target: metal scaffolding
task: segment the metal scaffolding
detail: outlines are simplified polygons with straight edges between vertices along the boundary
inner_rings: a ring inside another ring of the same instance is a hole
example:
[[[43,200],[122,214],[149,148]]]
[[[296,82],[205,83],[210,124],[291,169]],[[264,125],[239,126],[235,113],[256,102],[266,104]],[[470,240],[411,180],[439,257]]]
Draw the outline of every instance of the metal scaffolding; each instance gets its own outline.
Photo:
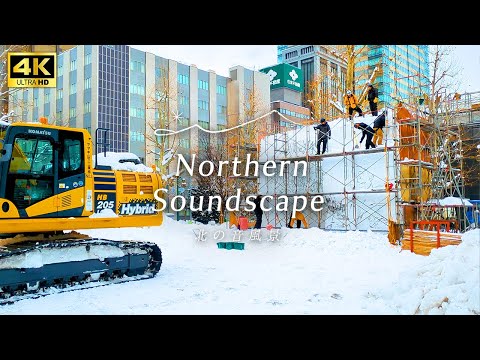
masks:
[[[271,195],[274,200],[272,206],[276,207],[280,196],[292,197],[301,195],[306,197],[308,204],[315,195],[323,195],[325,202],[321,212],[306,209],[302,212],[305,216],[309,226],[335,230],[354,230],[370,228],[377,230],[387,230],[389,218],[396,215],[391,213],[397,194],[396,189],[388,186],[389,180],[395,177],[394,160],[394,144],[388,124],[384,144],[373,149],[363,150],[356,148],[358,144],[352,121],[346,117],[331,123],[332,134],[337,133],[330,141],[332,150],[322,155],[315,155],[316,137],[313,127],[297,124],[295,129],[271,135],[264,140],[261,146],[260,163],[273,162],[280,166],[281,162],[291,161],[282,167],[283,173],[279,176],[260,176],[259,192],[264,195]],[[286,226],[290,219],[291,211],[272,211],[265,214],[267,222],[275,226]],[[295,162],[303,161],[307,164],[306,176],[294,176]],[[286,121],[291,121],[280,114]],[[339,141],[338,133],[342,134]]]

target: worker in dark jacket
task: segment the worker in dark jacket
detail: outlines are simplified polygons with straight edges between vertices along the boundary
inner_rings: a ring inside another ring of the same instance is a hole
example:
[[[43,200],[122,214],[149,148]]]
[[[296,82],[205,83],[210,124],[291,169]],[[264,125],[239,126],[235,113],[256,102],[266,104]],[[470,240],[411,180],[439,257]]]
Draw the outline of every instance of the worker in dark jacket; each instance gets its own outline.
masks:
[[[320,147],[322,142],[323,142],[323,146],[322,153],[323,155],[325,153],[328,141],[331,137],[331,131],[330,127],[325,118],[322,118],[320,124],[315,126],[314,125],[314,129],[318,131],[317,134],[317,151],[316,155],[320,155]]]
[[[373,143],[377,145],[381,145],[383,140],[383,130],[382,130],[385,126],[385,117],[386,115],[384,110],[379,116],[375,119],[373,127],[374,134],[373,139]]]
[[[263,211],[261,208],[260,204],[262,197],[263,196],[259,195],[253,201],[255,205],[254,211],[256,218],[256,222],[254,228],[257,229],[261,229],[262,218],[263,216]]]
[[[362,130],[362,136],[360,142],[361,144],[363,140],[366,136],[366,149],[369,149],[370,147],[374,148],[376,147],[372,140],[374,133],[373,129],[371,127],[364,123],[355,123],[354,126],[357,130],[358,129]]]
[[[369,102],[370,110],[373,116],[377,116],[378,114],[377,108],[378,100],[378,90],[370,83],[368,83],[367,86],[368,90],[367,94],[367,98]]]

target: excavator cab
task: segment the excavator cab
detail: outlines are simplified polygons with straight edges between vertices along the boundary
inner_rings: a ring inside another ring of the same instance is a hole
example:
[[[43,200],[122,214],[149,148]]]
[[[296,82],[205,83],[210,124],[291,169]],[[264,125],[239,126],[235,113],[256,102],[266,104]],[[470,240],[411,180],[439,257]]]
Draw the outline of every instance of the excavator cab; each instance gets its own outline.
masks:
[[[162,225],[162,212],[155,212],[155,191],[162,187],[161,176],[148,167],[141,172],[113,170],[111,166],[93,167],[92,139],[87,130],[69,128],[39,123],[10,123],[0,122],[0,304],[23,298],[28,295],[36,296],[47,293],[46,289],[53,286],[63,288],[102,280],[120,282],[153,277],[159,271],[162,260],[161,251],[155,243],[94,238],[67,230],[154,226]],[[35,264],[30,263],[28,253],[34,254]],[[107,216],[95,216],[108,209]]]
[[[52,202],[46,202],[47,199],[85,184],[85,169],[84,140],[82,132],[56,129],[41,129],[29,126],[12,126],[6,133],[3,143],[3,148],[0,160],[0,198],[9,200],[17,209],[20,217],[28,217],[28,213],[34,216],[53,217],[66,215],[71,216],[81,216],[83,211],[82,206],[71,210],[67,213],[58,215],[58,208],[52,206]]]

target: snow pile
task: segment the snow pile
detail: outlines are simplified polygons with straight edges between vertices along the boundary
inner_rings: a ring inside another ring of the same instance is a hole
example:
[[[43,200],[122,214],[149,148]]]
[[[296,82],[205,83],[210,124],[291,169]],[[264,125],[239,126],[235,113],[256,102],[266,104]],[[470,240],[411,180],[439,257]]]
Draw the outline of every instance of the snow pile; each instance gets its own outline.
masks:
[[[126,253],[116,246],[100,245],[91,245],[88,250],[84,247],[66,248],[50,248],[38,249],[31,252],[5,258],[0,264],[0,269],[40,268],[45,265],[59,263],[81,261],[93,259],[102,259],[110,257],[123,257]]]
[[[399,280],[393,287],[383,290],[379,295],[384,303],[388,303],[394,311],[405,314],[480,314],[480,230],[476,229],[468,232],[463,235],[461,244],[457,246],[449,246],[432,250],[430,256],[426,257],[426,263],[421,266],[412,268],[400,274]]]
[[[386,234],[366,231],[332,232],[315,228],[305,229],[280,229],[280,238],[275,241],[267,241],[271,233],[262,228],[261,241],[250,239],[251,231],[244,231],[241,240],[245,245],[244,251],[217,249],[217,241],[231,241],[236,229],[228,229],[226,225],[199,225],[173,220],[165,215],[163,225],[158,227],[99,229],[80,231],[94,237],[123,240],[148,241],[157,243],[163,252],[163,263],[159,274],[151,279],[51,295],[0,307],[0,314],[313,314],[393,314],[478,313],[480,304],[479,293],[479,230],[469,232],[464,236],[462,245],[433,250],[429,257],[414,254],[389,244]],[[198,241],[195,236],[203,229],[207,235],[205,241]],[[212,237],[220,230],[226,232],[222,240]]]
[[[127,152],[109,152],[103,153],[103,152],[98,154],[98,164],[96,162],[96,157],[97,156],[93,155],[93,162],[94,166],[96,165],[110,166],[113,170],[117,170],[139,172],[153,172],[153,169],[141,163],[141,162],[137,155]]]
[[[473,206],[473,205],[468,199],[464,199],[457,197],[446,197],[440,200],[436,199],[432,199],[431,201],[435,203],[439,203],[440,206]]]

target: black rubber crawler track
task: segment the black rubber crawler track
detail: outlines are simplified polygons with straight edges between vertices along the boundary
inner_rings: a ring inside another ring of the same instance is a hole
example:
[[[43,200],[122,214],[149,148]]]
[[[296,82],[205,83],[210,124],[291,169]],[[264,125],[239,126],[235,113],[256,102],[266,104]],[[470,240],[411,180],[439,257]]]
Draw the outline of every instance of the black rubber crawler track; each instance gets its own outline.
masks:
[[[154,277],[160,269],[162,261],[161,249],[155,244],[147,242],[117,241],[95,238],[77,240],[65,240],[49,242],[26,242],[0,247],[0,305],[10,303],[27,298],[33,298],[59,292],[75,290]],[[78,261],[70,261],[62,257],[65,249],[82,251],[91,254],[91,249],[101,245],[102,248],[115,247],[120,248],[125,255],[103,258],[94,257]],[[33,256],[43,251],[55,254],[58,249],[58,262],[48,264],[37,267],[21,267],[17,265],[27,256]],[[15,266],[8,265],[13,261]]]

